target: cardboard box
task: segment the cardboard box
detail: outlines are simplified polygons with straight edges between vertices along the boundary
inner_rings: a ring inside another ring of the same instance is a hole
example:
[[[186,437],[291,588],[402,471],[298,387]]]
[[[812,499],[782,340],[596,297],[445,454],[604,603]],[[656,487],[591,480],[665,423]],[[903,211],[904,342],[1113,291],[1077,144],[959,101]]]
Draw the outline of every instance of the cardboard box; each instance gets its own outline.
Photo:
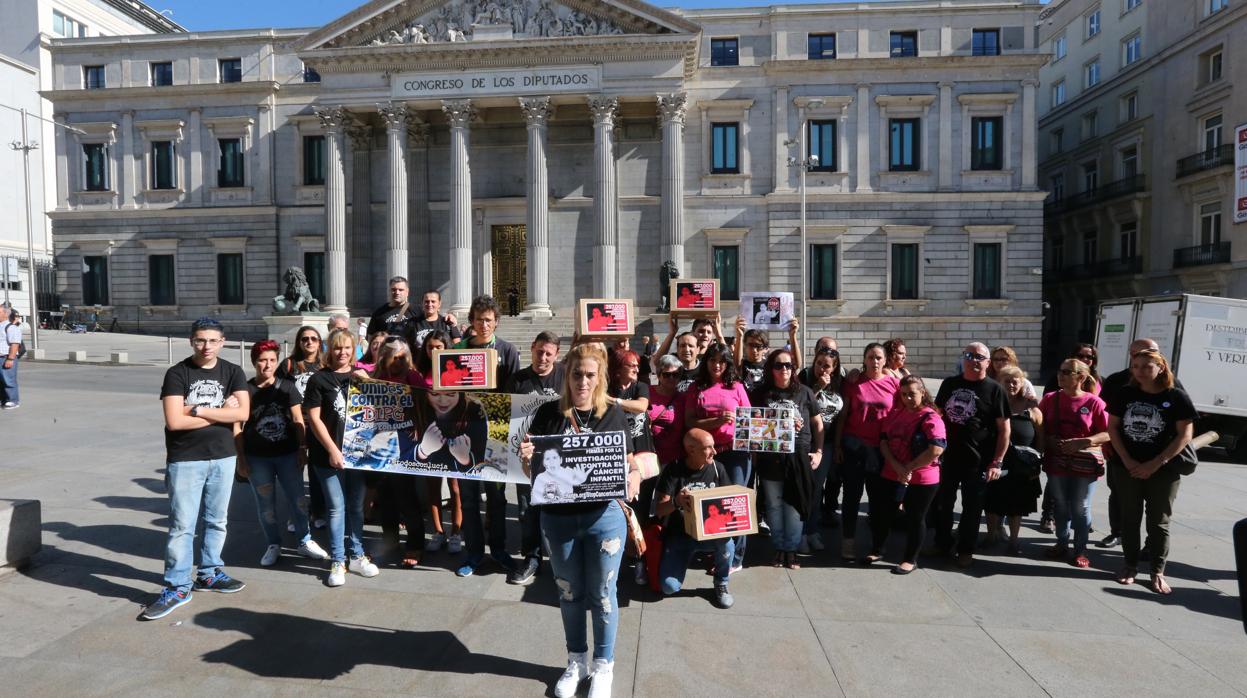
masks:
[[[680,317],[692,317],[718,314],[720,310],[719,303],[719,279],[685,279],[678,278],[670,280],[670,296],[671,314]]]
[[[493,349],[457,349],[435,351],[432,358],[433,368],[433,390],[440,391],[494,390],[496,386],[497,352]]]
[[[758,528],[755,516],[756,508],[756,494],[754,490],[743,486],[733,485],[690,491],[693,502],[693,511],[684,513],[686,532],[696,540],[702,541],[757,533]]]
[[[635,331],[635,319],[634,304],[631,299],[581,299],[578,304],[577,329],[582,337],[631,337]]]

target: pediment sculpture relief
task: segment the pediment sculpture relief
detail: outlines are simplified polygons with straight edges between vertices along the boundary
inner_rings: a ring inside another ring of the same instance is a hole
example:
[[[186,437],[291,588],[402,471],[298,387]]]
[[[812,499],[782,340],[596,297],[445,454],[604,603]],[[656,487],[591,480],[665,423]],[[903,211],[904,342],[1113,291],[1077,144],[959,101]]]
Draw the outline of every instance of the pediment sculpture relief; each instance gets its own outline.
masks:
[[[624,29],[610,20],[592,16],[582,11],[553,3],[548,0],[452,0],[437,10],[405,25],[402,29],[392,29],[373,39],[369,45],[420,44],[467,41],[473,34],[472,26],[510,25],[514,36],[527,38],[608,35],[624,34]]]

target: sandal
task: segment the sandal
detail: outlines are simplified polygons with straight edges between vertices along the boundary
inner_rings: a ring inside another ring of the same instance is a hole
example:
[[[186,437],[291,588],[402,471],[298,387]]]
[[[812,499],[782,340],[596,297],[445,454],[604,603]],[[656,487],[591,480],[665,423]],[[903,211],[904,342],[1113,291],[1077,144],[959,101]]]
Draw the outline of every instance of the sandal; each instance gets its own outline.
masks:
[[[1132,566],[1125,566],[1116,574],[1116,580],[1119,584],[1126,585],[1130,585],[1135,583],[1135,579],[1137,575],[1137,569]]]
[[[1074,559],[1072,564],[1079,568],[1087,568],[1090,566],[1090,562],[1085,554],[1078,554]]]
[[[786,565],[788,569],[797,570],[801,568],[801,565],[795,552],[787,552],[787,561]]]
[[[864,566],[869,566],[884,559],[882,553],[871,553],[860,560],[860,564]]]
[[[785,566],[786,555],[782,552],[776,552],[775,556],[772,562],[772,567],[777,568],[781,568]]]
[[[1167,595],[1172,593],[1172,589],[1165,580],[1163,574],[1154,573],[1151,578],[1151,586],[1154,591],[1162,595]]]
[[[409,552],[400,560],[400,566],[407,569],[416,569],[420,564],[420,556],[414,553]]]

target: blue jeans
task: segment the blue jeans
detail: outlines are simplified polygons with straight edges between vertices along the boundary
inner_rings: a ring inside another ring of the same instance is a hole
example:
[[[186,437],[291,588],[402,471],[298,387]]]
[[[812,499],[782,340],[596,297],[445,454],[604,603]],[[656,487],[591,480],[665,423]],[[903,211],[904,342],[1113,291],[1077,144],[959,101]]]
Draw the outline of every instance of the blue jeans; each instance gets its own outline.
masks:
[[[459,483],[463,514],[463,531],[467,562],[477,563],[483,560],[486,545],[484,525],[480,511],[480,496],[483,489],[486,497],[486,510],[489,521],[488,542],[491,553],[495,555],[506,555],[506,510],[505,483],[489,482],[476,480],[460,479]]]
[[[225,543],[229,503],[233,485],[236,457],[211,460],[167,462],[165,480],[171,509],[170,524],[165,557],[165,583],[167,587],[184,592],[191,590],[194,559],[194,538],[201,505],[203,509],[204,532],[201,542],[199,577],[211,577],[217,569],[222,568],[221,552]]]
[[[823,504],[825,488],[830,472],[834,466],[834,448],[824,448],[823,455],[818,468],[812,472],[813,480],[813,487],[809,512],[803,526],[803,534],[808,535],[819,533],[823,514]]]
[[[1090,525],[1090,501],[1095,482],[1092,478],[1055,475],[1049,477],[1049,489],[1053,494],[1056,537],[1060,545],[1069,545],[1071,521],[1074,531],[1073,551],[1077,554],[1085,553]]]
[[[260,526],[269,545],[281,544],[281,528],[277,519],[277,507],[276,489],[278,482],[285,495],[295,528],[295,536],[302,543],[310,540],[306,499],[303,494],[303,474],[295,453],[280,456],[263,456],[246,454],[246,461],[250,469],[249,481],[255,497]]]
[[[20,404],[17,374],[19,359],[14,358],[9,369],[3,368],[3,361],[0,361],[0,403],[11,402],[16,404]]]
[[[766,521],[769,528],[772,545],[777,552],[796,552],[804,528],[799,514],[793,506],[783,500],[784,482],[779,480],[760,479]]]
[[[325,494],[330,540],[330,558],[336,562],[346,562],[346,539],[349,535],[350,553],[353,558],[365,555],[363,544],[363,506],[366,488],[364,471],[346,469],[338,470],[329,467],[315,466],[314,470]]]
[[[716,459],[724,465],[732,484],[741,486],[748,487],[752,471],[751,455],[743,451],[728,450],[717,454]],[[742,567],[746,546],[746,536],[738,536],[733,539],[734,545],[731,566],[737,568]]]
[[[550,550],[550,562],[558,589],[566,645],[569,653],[588,652],[585,612],[590,611],[594,637],[594,659],[613,661],[619,614],[616,595],[616,584],[625,546],[626,523],[622,510],[616,502],[610,502],[603,510],[584,513],[563,514],[551,513],[550,507],[543,507],[541,515],[542,530]],[[593,596],[592,602],[586,597],[590,592]]]
[[[682,588],[689,564],[695,552],[705,550],[714,550],[714,581],[716,585],[727,585],[735,538],[724,538],[699,542],[687,535],[671,535],[664,540],[664,545],[659,567],[659,576],[664,594],[674,594]]]

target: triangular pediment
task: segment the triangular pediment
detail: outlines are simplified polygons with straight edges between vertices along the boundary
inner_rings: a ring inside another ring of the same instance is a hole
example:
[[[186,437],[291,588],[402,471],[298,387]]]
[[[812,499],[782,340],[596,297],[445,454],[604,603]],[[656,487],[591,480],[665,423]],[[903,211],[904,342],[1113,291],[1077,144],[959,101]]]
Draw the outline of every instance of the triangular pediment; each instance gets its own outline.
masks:
[[[673,13],[637,0],[450,0],[374,0],[306,36],[295,48],[301,51],[373,46],[377,47],[440,44],[472,41],[513,40],[622,35],[691,35],[701,31],[697,25]]]

